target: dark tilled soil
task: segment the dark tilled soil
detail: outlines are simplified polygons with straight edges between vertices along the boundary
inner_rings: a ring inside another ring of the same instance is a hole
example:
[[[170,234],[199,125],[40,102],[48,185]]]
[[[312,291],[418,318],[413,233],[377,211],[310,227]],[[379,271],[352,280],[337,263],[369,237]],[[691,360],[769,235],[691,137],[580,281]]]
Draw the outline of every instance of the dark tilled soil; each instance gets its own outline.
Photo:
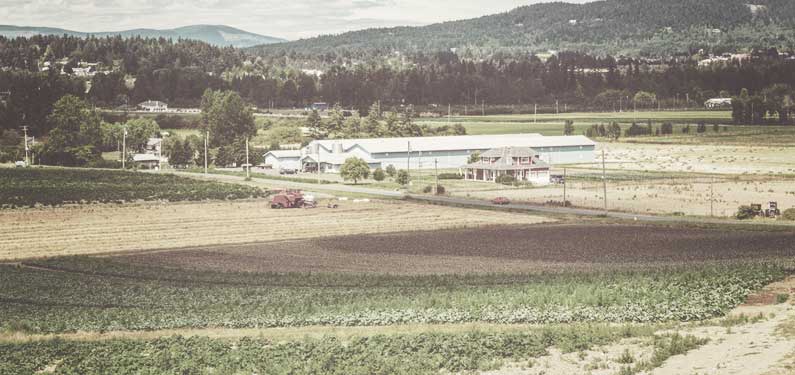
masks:
[[[225,246],[178,250],[125,256],[136,263],[214,270],[262,272],[332,272],[420,274],[475,272],[530,272],[577,267],[591,268],[607,265],[628,266],[635,264],[672,264],[713,261],[775,258],[795,256],[795,232],[772,232],[678,228],[632,225],[540,225],[536,226],[517,226],[376,235],[347,236],[288,242],[255,244],[231,247]]]

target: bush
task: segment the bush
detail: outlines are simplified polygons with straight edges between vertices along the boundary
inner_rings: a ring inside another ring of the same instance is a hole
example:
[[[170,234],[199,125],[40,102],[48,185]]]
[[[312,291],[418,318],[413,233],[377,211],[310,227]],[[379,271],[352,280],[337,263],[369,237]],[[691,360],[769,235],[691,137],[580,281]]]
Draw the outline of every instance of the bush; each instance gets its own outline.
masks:
[[[497,176],[496,182],[505,185],[513,185],[516,181],[516,180],[513,176],[507,175],[503,175],[498,177]]]
[[[795,208],[791,208],[784,211],[783,212],[781,216],[781,220],[795,221]]]
[[[404,186],[408,184],[410,180],[410,176],[406,170],[399,170],[401,171],[397,171],[395,181],[399,184]]]
[[[702,121],[698,123],[697,128],[697,133],[701,134],[706,132],[707,129],[706,124],[706,123]]]
[[[461,180],[463,179],[463,175],[462,175],[455,173],[443,173],[438,175],[439,180]]]
[[[395,177],[396,173],[396,170],[394,166],[390,164],[390,165],[386,167],[385,171],[388,176],[391,177]]]
[[[660,129],[662,134],[664,135],[668,135],[673,134],[673,124],[670,122],[666,122],[662,124]]]
[[[383,169],[379,168],[377,168],[373,173],[373,178],[374,180],[379,182],[384,180],[386,176],[386,175]]]
[[[427,186],[423,188],[423,192],[427,194],[428,194],[432,193],[434,189],[434,185],[427,185]],[[446,190],[442,185],[439,185],[438,188],[437,195],[441,195],[445,194]]]
[[[739,207],[737,212],[734,216],[739,220],[745,220],[752,219],[756,216],[756,212],[755,211],[751,206],[744,205]]]

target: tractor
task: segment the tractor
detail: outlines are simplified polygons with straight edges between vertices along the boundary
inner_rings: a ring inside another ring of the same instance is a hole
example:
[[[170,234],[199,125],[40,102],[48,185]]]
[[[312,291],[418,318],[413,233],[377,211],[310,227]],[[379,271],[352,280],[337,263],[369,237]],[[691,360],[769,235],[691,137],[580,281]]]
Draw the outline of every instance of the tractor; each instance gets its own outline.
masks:
[[[778,208],[777,202],[768,202],[768,208],[763,209],[761,204],[751,204],[750,206],[754,217],[773,218],[777,218],[782,214]]]
[[[298,208],[312,208],[316,207],[316,203],[314,197],[309,195],[305,196],[300,190],[284,190],[276,193],[271,200],[271,209]]]

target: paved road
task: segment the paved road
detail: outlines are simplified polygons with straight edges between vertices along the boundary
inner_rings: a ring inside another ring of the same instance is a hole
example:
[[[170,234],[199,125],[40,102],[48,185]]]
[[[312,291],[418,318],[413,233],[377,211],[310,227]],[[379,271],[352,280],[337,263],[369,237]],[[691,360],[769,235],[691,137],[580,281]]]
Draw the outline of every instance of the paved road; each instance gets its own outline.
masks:
[[[479,208],[501,208],[516,211],[522,211],[551,214],[596,217],[605,217],[624,220],[657,223],[690,223],[713,224],[746,225],[750,223],[729,219],[670,216],[638,214],[582,208],[570,208],[538,205],[523,203],[515,203],[507,205],[497,206],[488,201],[456,197],[420,195],[382,189],[362,187],[339,184],[312,184],[253,177],[251,183],[262,186],[300,189],[313,194],[320,198],[330,198],[334,192],[361,194],[379,197],[392,198],[405,198],[428,203],[464,206]],[[217,174],[204,175],[195,173],[183,172],[172,172],[176,174],[196,178],[205,178],[233,182],[244,183],[244,178],[236,176]],[[795,227],[785,224],[772,222],[767,224],[774,226],[782,226]]]

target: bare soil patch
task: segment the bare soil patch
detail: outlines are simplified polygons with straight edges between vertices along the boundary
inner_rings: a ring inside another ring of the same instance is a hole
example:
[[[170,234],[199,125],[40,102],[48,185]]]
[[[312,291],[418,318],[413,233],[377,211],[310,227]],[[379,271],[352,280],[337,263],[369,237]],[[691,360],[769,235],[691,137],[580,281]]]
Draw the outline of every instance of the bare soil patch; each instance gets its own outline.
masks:
[[[795,232],[769,232],[731,231],[635,225],[515,225],[469,229],[455,229],[421,232],[328,237],[316,239],[188,249],[129,255],[125,257],[131,262],[173,267],[222,271],[267,272],[333,272],[411,274],[518,272],[531,272],[607,265],[622,266],[657,265],[786,257],[795,255]]]

